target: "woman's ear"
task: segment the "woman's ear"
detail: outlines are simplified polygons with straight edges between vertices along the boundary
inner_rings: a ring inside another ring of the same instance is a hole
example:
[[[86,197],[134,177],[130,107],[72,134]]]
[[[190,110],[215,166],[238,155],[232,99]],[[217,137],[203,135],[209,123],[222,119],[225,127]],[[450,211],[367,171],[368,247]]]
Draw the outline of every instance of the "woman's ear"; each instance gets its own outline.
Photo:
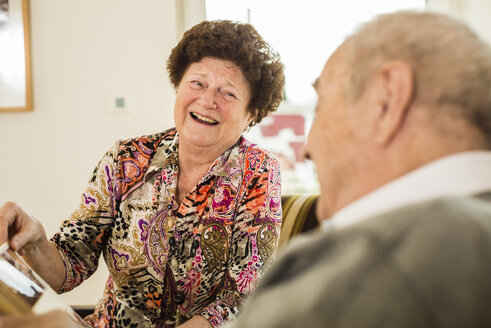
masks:
[[[251,126],[251,124],[255,118],[257,114],[257,109],[253,111],[255,112],[253,113],[250,111],[248,111],[246,122],[247,124],[245,126],[243,131],[244,131],[248,130]]]
[[[414,92],[414,75],[410,66],[406,63],[402,61],[390,61],[383,64],[377,71],[375,76],[377,84],[379,98],[377,102],[377,116],[375,119],[375,140],[378,144],[385,145],[390,143],[400,130],[411,105]]]

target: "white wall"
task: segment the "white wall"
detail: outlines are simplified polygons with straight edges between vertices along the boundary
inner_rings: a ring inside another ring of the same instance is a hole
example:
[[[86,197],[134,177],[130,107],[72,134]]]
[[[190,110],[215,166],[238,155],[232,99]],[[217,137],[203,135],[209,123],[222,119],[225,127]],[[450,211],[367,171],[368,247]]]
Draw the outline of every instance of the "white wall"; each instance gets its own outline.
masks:
[[[491,43],[491,1],[487,0],[427,0],[427,9],[442,12],[458,18],[464,21],[485,40],[489,43]]]
[[[205,0],[176,0],[176,13],[178,17],[177,26],[177,34],[180,39],[182,34],[187,30],[202,20],[206,19],[206,5]]]
[[[32,75],[33,79],[34,111],[22,113],[0,113],[0,203],[10,200],[16,201],[28,212],[39,218],[43,223],[49,236],[53,234],[62,220],[66,218],[75,208],[93,169],[103,154],[117,139],[156,132],[173,126],[173,108],[174,92],[168,81],[164,63],[176,41],[176,5],[174,1],[86,0],[82,1],[62,0],[31,0]],[[100,270],[80,288],[63,296],[68,303],[74,305],[94,304],[100,298],[107,273],[102,261]],[[130,112],[126,114],[110,112],[110,99],[115,96],[125,96],[130,102]]]

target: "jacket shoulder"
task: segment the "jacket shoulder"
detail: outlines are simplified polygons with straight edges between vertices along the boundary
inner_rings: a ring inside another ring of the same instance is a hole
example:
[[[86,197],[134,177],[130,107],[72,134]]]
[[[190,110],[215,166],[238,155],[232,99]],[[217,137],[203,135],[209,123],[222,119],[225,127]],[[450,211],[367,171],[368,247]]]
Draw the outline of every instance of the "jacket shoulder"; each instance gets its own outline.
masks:
[[[295,294],[296,300],[293,305],[285,304],[282,308],[283,313],[306,313],[304,317],[289,316],[285,322],[291,327],[300,327],[308,321],[311,326],[331,325],[336,326],[452,327],[477,326],[484,321],[491,323],[488,307],[491,301],[489,290],[491,283],[491,201],[477,197],[456,197],[435,199],[403,207],[338,230],[311,233],[304,236],[282,254],[262,279],[250,307],[262,313],[266,304]],[[277,321],[280,316],[272,313],[271,322]],[[244,311],[243,317],[254,317],[253,313]]]

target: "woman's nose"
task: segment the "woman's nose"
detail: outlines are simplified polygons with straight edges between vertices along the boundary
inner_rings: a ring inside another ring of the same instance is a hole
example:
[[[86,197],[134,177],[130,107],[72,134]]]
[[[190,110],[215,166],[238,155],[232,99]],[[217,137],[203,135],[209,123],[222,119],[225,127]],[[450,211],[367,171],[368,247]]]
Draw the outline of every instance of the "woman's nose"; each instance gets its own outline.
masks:
[[[200,99],[202,106],[206,109],[217,109],[216,96],[217,98],[217,92],[213,90],[209,89],[202,91],[202,93]]]

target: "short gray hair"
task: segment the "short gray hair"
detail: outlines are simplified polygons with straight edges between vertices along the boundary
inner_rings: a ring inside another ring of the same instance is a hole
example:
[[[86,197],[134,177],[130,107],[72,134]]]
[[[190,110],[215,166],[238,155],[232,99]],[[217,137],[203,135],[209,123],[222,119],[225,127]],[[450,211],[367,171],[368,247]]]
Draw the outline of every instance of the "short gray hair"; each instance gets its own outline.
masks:
[[[363,92],[367,82],[378,66],[389,60],[400,60],[406,62],[412,68],[415,78],[415,89],[414,102],[431,106],[450,105],[449,108],[457,108],[455,114],[466,119],[480,130],[491,143],[491,48],[476,35],[473,31],[460,21],[441,14],[415,11],[401,11],[393,13],[380,15],[375,19],[363,25],[352,35],[348,38],[348,66],[351,73],[346,94],[351,101],[357,100]]]

